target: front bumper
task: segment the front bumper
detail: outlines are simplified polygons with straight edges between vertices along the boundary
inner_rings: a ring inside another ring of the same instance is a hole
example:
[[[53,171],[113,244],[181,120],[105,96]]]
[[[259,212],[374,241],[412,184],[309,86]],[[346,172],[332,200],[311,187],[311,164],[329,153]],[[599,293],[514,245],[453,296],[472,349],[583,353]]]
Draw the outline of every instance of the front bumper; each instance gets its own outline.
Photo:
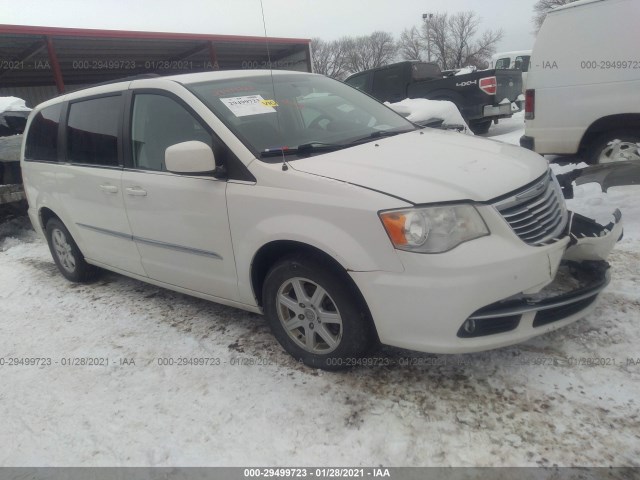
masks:
[[[589,261],[580,263],[563,261],[553,282],[536,294],[530,295],[518,295],[483,308],[472,314],[462,325],[456,334],[461,338],[474,338],[512,331],[518,328],[521,322],[526,321],[535,329],[567,318],[582,312],[594,303],[598,295],[610,282],[609,265],[604,261]]]
[[[495,234],[461,245],[452,251],[437,255],[420,255],[398,251],[405,268],[404,273],[374,272],[349,272],[368,303],[381,343],[407,349],[435,353],[459,353],[479,351],[515,344],[566,325],[583,317],[594,309],[597,297],[609,281],[608,265],[605,258],[622,234],[622,225],[619,213],[611,224],[603,226],[579,216],[572,223],[571,234],[550,245],[538,247],[529,246],[507,231],[499,232],[499,225],[489,226]]]

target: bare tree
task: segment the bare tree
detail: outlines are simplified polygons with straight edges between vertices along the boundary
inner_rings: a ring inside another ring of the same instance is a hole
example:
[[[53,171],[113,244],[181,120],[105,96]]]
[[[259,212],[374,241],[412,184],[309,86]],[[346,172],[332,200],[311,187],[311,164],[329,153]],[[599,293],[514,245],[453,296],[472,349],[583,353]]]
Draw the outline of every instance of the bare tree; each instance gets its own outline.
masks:
[[[398,45],[399,54],[403,60],[423,60],[423,52],[426,48],[425,44],[425,40],[418,29],[415,26],[409,29],[404,29],[400,37]]]
[[[369,44],[372,51],[372,68],[382,66],[393,62],[396,58],[398,50],[398,47],[392,35],[386,32],[376,31],[369,36]]]
[[[552,8],[574,2],[575,0],[538,0],[534,5],[534,16],[533,21],[535,28],[536,33],[538,32],[547,14]]]
[[[346,59],[347,61],[346,48],[348,44],[348,39],[335,40],[328,42],[318,38],[313,38],[311,44],[314,72],[341,80],[345,78],[347,74]]]
[[[429,29],[426,25],[423,25],[423,34],[430,39],[433,58],[441,67],[444,71],[450,68],[448,64],[450,57],[449,52],[448,15],[446,14],[434,14],[429,21]]]
[[[502,30],[487,30],[478,36],[478,30],[481,20],[475,12],[467,11],[450,15],[446,13],[434,15],[429,21],[429,28],[424,27],[423,36],[429,35],[435,60],[439,63],[443,70],[458,68],[465,66],[475,66],[479,68],[484,68],[488,65],[491,55],[495,52],[497,43],[502,39],[503,34]]]
[[[376,31],[370,35],[347,39],[345,41],[345,47],[347,52],[346,61],[347,66],[351,73],[378,67],[391,63],[397,57],[398,46],[394,40],[392,35],[386,32]]]
[[[450,48],[452,68],[458,68],[466,65],[466,58],[470,49],[480,21],[476,14],[470,11],[466,11],[451,16],[448,23],[450,40]]]

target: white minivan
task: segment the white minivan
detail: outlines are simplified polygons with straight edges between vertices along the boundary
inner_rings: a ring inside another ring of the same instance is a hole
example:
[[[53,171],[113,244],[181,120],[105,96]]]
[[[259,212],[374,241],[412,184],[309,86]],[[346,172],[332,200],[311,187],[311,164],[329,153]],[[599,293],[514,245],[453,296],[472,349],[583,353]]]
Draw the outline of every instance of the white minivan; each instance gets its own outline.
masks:
[[[640,160],[640,38],[638,27],[640,16],[640,0],[582,0],[552,9],[546,17],[535,42],[529,70],[525,103],[526,131],[519,144],[541,154],[580,155],[591,163],[605,163],[624,160]]]
[[[276,71],[223,71],[129,80],[74,92],[38,105],[29,117],[21,159],[30,218],[35,228],[46,237],[54,260],[63,275],[72,282],[92,279],[99,267],[163,287],[265,315],[278,341],[292,356],[314,367],[336,369],[351,365],[379,343],[421,351],[451,353],[477,351],[516,343],[565,325],[587,314],[608,280],[606,257],[622,231],[619,214],[605,227],[568,212],[557,180],[542,157],[522,148],[451,132],[419,127],[368,96],[347,85],[319,75]]]

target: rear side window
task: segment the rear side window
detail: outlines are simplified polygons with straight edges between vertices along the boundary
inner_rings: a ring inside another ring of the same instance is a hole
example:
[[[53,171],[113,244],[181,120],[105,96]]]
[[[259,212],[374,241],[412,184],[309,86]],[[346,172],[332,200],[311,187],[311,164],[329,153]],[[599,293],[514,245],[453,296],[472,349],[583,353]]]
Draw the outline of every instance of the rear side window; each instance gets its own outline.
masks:
[[[122,97],[118,95],[71,103],[69,107],[69,113],[67,125],[67,160],[72,163],[107,166],[115,166],[119,165],[118,156],[118,134],[122,110]]]
[[[27,136],[25,151],[25,158],[30,160],[53,161],[58,161],[57,147],[58,145],[58,127],[62,104],[57,104],[42,109],[32,120]]]

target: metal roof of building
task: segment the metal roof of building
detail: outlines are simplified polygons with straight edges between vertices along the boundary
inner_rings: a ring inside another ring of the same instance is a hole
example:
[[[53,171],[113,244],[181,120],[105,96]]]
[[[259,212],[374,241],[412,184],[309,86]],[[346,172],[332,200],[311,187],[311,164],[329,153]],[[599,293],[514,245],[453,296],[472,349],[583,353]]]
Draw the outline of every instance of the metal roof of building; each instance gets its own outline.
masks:
[[[310,39],[283,38],[156,32],[102,30],[10,25],[0,25],[0,87],[23,87],[49,85],[57,85],[59,92],[65,91],[67,86],[93,84],[128,76],[146,73],[157,73],[163,75],[223,69],[242,69],[269,68],[267,44],[273,68],[280,68],[310,71]]]

